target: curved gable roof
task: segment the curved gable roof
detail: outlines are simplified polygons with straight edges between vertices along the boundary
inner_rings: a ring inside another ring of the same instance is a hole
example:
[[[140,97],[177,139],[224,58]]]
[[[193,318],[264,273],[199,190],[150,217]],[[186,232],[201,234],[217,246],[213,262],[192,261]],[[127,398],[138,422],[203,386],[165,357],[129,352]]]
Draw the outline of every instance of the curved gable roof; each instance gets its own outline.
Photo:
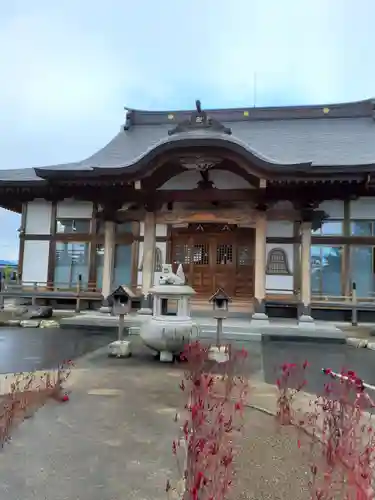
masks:
[[[274,108],[256,108],[207,111],[207,115],[221,122],[223,126],[231,129],[231,135],[208,128],[184,131],[173,135],[167,135],[178,124],[190,118],[193,112],[184,111],[170,112],[151,112],[131,110],[128,114],[126,124],[114,138],[103,148],[91,156],[81,161],[32,169],[0,171],[0,181],[31,181],[56,176],[61,177],[80,172],[85,175],[99,175],[114,174],[118,168],[123,172],[135,172],[138,167],[163,150],[190,145],[205,145],[210,143],[247,152],[252,161],[275,170],[295,168],[307,168],[311,166],[347,167],[361,165],[372,168],[375,163],[375,137],[374,100],[367,100],[362,102],[321,106],[286,107]]]

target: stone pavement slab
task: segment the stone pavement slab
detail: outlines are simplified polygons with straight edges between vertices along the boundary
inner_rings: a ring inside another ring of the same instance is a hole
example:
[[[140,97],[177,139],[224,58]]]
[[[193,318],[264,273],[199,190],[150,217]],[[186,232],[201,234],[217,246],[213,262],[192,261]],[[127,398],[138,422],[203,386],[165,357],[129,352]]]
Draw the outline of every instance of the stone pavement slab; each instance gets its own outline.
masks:
[[[281,339],[286,340],[300,340],[318,342],[345,343],[346,335],[333,324],[326,322],[300,323],[290,320],[271,320],[268,325],[264,325],[262,321],[253,321],[229,318],[223,322],[223,339],[230,340],[240,340],[253,341]],[[118,328],[118,317],[94,311],[89,311],[76,316],[63,318],[60,322],[62,328],[104,329],[114,331]],[[197,337],[207,339],[216,338],[216,319],[208,317],[193,318],[200,330]],[[149,320],[149,316],[133,314],[125,316],[125,326],[130,327],[130,333],[137,334],[142,323]]]

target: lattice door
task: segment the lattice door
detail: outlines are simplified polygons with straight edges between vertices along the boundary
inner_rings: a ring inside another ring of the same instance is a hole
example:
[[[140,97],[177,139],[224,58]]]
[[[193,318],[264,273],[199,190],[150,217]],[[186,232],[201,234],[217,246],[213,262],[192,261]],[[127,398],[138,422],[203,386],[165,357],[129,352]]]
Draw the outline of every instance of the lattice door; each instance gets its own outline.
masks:
[[[208,243],[204,243],[202,244],[194,244],[192,248],[192,264],[195,266],[201,265],[208,266],[210,261],[209,256],[209,245]]]
[[[179,264],[182,264],[184,268],[184,272],[186,270],[185,267],[189,266],[191,261],[191,254],[192,254],[190,245],[188,244],[180,243],[176,243],[173,248],[172,262],[176,268],[177,268]]]
[[[237,264],[236,275],[235,292],[235,296],[240,297],[249,297],[253,296],[254,276],[254,246],[250,241],[249,243],[239,242],[237,249]]]
[[[194,238],[194,243],[192,246],[192,256],[190,268],[191,284],[192,286],[198,293],[209,296],[212,292],[212,274],[211,272],[212,256],[210,241],[206,236],[200,236],[196,235]]]
[[[219,288],[223,288],[228,295],[233,296],[234,292],[235,274],[235,266],[236,256],[235,251],[236,247],[234,239],[232,234],[224,236],[218,236],[216,241],[215,250],[214,286],[215,291]]]
[[[234,261],[233,256],[233,245],[224,243],[225,244],[218,244],[216,248],[216,265],[232,265]]]

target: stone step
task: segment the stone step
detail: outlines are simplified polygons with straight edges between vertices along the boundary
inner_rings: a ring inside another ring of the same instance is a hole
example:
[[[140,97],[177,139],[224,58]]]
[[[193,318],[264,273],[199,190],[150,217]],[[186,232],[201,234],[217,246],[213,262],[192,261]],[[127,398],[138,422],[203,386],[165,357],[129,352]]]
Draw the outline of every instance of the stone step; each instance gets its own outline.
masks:
[[[232,300],[229,305],[230,310],[231,309],[238,308],[242,308],[253,309],[253,300],[244,298],[238,299],[237,298]],[[192,306],[197,307],[201,307],[212,308],[212,304],[207,300],[209,299],[205,300],[200,298],[192,298],[190,302]]]

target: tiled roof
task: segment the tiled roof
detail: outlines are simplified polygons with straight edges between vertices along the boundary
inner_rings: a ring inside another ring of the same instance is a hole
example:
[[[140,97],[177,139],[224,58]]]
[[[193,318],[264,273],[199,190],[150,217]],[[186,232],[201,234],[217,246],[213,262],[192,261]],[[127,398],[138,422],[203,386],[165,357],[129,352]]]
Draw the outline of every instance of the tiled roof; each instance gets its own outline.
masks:
[[[133,111],[129,114],[126,127],[122,127],[119,133],[103,148],[85,160],[74,163],[55,165],[37,169],[38,173],[44,170],[63,171],[90,171],[94,168],[123,168],[132,165],[152,152],[156,147],[188,140],[198,142],[208,139],[234,145],[240,146],[259,158],[282,168],[283,164],[311,163],[315,165],[339,166],[375,163],[375,137],[374,102],[369,100],[356,103],[330,106],[314,106],[283,108],[263,108],[207,111],[208,115],[218,120],[232,131],[231,135],[207,129],[188,131],[169,136],[168,132],[181,122],[191,117],[191,112],[155,112]],[[38,177],[33,169],[0,170],[0,181],[36,181]]]

